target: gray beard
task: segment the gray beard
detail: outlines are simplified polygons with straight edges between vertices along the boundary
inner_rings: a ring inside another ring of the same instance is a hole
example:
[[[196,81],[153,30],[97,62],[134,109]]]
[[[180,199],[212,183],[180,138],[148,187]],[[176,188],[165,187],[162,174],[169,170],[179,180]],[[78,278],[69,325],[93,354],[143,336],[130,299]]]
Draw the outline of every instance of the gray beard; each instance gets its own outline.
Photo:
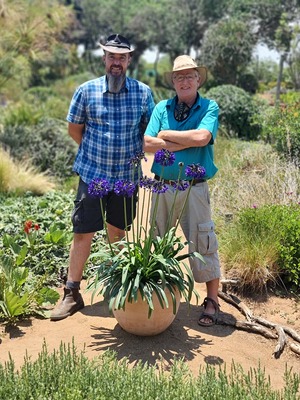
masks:
[[[114,93],[119,93],[123,86],[125,81],[125,74],[121,74],[120,76],[114,76],[110,74],[107,75],[108,86],[109,92]]]

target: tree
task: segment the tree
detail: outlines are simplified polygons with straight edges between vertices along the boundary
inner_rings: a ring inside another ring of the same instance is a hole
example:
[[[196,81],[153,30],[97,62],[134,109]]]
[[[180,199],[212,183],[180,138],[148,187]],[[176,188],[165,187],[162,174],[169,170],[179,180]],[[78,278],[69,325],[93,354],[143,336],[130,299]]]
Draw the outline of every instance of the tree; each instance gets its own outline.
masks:
[[[56,0],[50,3],[46,0],[33,0],[29,2],[25,0],[2,0],[0,7],[1,11],[0,16],[1,21],[0,28],[0,90],[4,91],[9,83],[14,84],[16,88],[26,88],[30,83],[32,76],[32,67],[33,63],[39,60],[46,62],[51,59],[55,48],[62,45],[61,40],[63,31],[68,25],[72,19],[72,15],[68,9],[60,4]]]
[[[287,14],[283,13],[278,27],[275,33],[275,42],[276,48],[280,55],[279,68],[276,91],[276,101],[279,101],[280,95],[281,84],[283,72],[283,65],[285,61],[290,50],[291,41],[292,37],[292,30],[288,23],[287,18]]]
[[[228,0],[228,6],[229,14],[237,16],[237,18],[246,17],[251,22],[255,29],[253,31],[259,41],[265,44],[270,48],[275,48],[280,53],[279,70],[279,74],[277,80],[277,91],[276,98],[279,99],[280,88],[284,63],[288,60],[292,71],[292,64],[295,58],[290,56],[291,42],[295,36],[293,31],[294,26],[298,24],[300,11],[300,0],[249,0],[241,2],[238,0]]]
[[[275,48],[275,43],[276,31],[279,26],[282,19],[282,15],[286,13],[289,22],[298,20],[299,14],[300,0],[246,0],[241,2],[240,0],[228,0],[228,11],[229,15],[237,17],[238,19],[245,18],[253,25],[253,32],[257,36],[257,40],[261,41],[271,48]]]
[[[294,27],[293,32],[293,38],[291,42],[290,52],[287,57],[286,61],[288,65],[288,69],[291,80],[295,89],[298,90],[300,89],[300,34],[299,36],[300,30],[300,25],[298,25]]]
[[[252,34],[250,27],[246,22],[235,18],[228,18],[220,21],[216,24],[211,26],[206,32],[204,37],[201,55],[204,62],[213,76],[216,84],[228,84],[237,85],[238,79],[245,70],[252,57],[253,49],[256,43],[255,38]]]
[[[221,6],[226,3],[226,0],[186,0],[184,3],[178,0],[132,0],[130,3],[124,0],[112,0],[108,2],[104,0],[82,0],[80,4],[82,11],[80,19],[85,33],[83,38],[86,50],[92,50],[100,39],[104,40],[108,35],[116,32],[121,33],[129,39],[136,49],[133,55],[133,61],[130,66],[130,73],[137,67],[140,58],[145,50],[155,46],[158,50],[158,54],[167,53],[172,61],[179,54],[190,54],[193,49],[198,54],[206,27],[225,13],[225,8]]]

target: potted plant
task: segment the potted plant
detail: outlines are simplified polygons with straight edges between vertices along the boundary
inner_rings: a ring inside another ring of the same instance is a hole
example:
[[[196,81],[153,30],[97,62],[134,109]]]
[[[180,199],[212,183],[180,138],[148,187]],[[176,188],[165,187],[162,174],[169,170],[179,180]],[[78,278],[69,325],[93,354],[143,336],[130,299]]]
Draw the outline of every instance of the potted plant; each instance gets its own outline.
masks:
[[[97,294],[101,294],[108,302],[110,310],[114,315],[123,329],[131,333],[139,335],[154,335],[162,332],[171,324],[175,317],[182,297],[189,303],[194,293],[198,302],[199,295],[194,288],[194,280],[192,272],[185,261],[190,257],[198,257],[204,260],[199,253],[183,253],[188,243],[182,242],[180,237],[176,234],[179,222],[173,227],[169,229],[163,237],[155,235],[155,218],[160,194],[169,189],[162,179],[157,180],[141,176],[141,160],[146,159],[143,152],[130,159],[133,170],[138,169],[139,173],[139,193],[137,209],[137,216],[130,231],[126,231],[126,236],[123,241],[115,243],[108,243],[90,256],[91,259],[95,258],[103,260],[95,268],[95,274],[89,279],[88,289],[93,291],[92,298]],[[94,179],[89,186],[89,194],[99,197],[102,211],[102,199],[110,189],[108,182],[102,179]],[[117,181],[113,189],[117,194],[132,198],[136,186],[134,183],[126,181]],[[154,157],[164,168],[176,161],[173,153],[163,149],[155,153]],[[205,169],[196,163],[186,168],[185,173],[193,179],[203,177],[205,173]],[[178,180],[173,184],[176,190],[175,195],[181,190],[186,190],[187,198],[191,188],[189,182]],[[152,215],[149,222],[151,193],[157,193]]]

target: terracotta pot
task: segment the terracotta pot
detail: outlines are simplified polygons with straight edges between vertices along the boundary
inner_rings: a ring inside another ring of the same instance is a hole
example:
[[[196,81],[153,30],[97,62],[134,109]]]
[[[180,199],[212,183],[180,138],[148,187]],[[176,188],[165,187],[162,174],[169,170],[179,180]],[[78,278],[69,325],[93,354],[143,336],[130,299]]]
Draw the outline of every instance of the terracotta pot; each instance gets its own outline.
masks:
[[[140,336],[152,336],[163,332],[171,325],[178,311],[180,303],[180,294],[177,289],[175,293],[176,299],[176,313],[173,315],[173,304],[170,292],[167,288],[165,291],[169,306],[168,308],[162,308],[156,294],[153,292],[153,303],[154,309],[149,319],[148,316],[148,304],[146,300],[142,301],[140,293],[139,293],[137,302],[127,302],[125,306],[125,310],[113,310],[113,313],[119,324],[125,331]]]

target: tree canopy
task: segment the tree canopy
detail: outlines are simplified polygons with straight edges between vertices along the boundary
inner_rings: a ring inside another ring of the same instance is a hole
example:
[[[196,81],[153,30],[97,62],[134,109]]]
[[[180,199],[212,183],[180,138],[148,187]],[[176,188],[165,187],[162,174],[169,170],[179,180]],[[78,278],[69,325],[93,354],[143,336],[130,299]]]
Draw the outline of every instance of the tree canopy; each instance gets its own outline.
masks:
[[[47,63],[52,59],[54,52],[64,48],[64,30],[69,27],[73,17],[71,10],[61,5],[58,1],[36,0],[29,1],[19,0],[2,0],[0,6],[0,89],[4,87],[8,81],[12,81],[16,87],[27,87],[33,78],[34,64],[40,61]]]
[[[300,0],[246,0],[242,2],[238,0],[188,0],[184,2],[177,0],[90,0],[0,0],[0,90],[10,82],[10,86],[27,87],[46,83],[50,79],[59,78],[86,68],[95,73],[99,72],[99,64],[93,67],[93,54],[98,42],[113,33],[120,33],[127,37],[135,47],[130,73],[134,70],[138,71],[141,58],[146,50],[157,48],[158,54],[167,54],[170,64],[178,54],[189,54],[199,58],[203,64],[207,65],[216,83],[226,83],[237,84],[250,61],[256,43],[265,43],[270,47],[285,52],[285,59],[293,73],[293,81],[297,81],[299,67],[295,68],[299,60],[295,33],[299,19]],[[76,53],[78,44],[83,44],[86,54],[82,64]]]

